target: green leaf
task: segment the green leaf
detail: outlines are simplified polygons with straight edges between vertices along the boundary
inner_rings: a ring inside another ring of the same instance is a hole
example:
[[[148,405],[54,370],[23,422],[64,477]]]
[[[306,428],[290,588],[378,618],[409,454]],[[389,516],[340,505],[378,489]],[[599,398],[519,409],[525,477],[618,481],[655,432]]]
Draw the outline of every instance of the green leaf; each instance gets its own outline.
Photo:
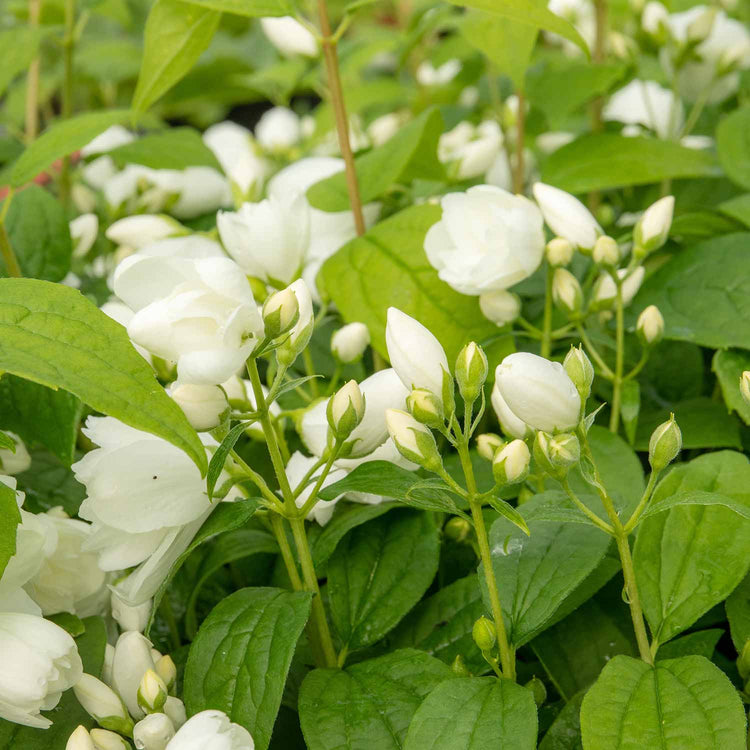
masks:
[[[736,347],[750,349],[750,268],[747,263],[747,249],[750,238],[748,232],[722,236],[686,248],[647,279],[631,306],[634,311],[643,309],[650,304],[657,305],[665,320],[664,338],[691,342],[713,348]]]
[[[9,450],[13,453],[17,452],[16,451],[16,441],[11,437],[4,432],[0,431],[0,449],[5,449]]]
[[[584,693],[579,693],[567,703],[558,714],[539,745],[539,750],[582,750],[579,713]]]
[[[589,50],[584,40],[572,24],[547,9],[546,5],[532,0],[502,0],[498,3],[491,0],[450,0],[451,4],[472,8],[494,14],[504,19],[558,34],[578,46],[589,57]]]
[[[743,194],[722,202],[716,207],[719,211],[735,219],[748,228],[750,228],[750,193]]]
[[[750,545],[750,522],[737,517],[734,511],[720,505],[679,505],[667,511],[654,514],[640,524],[633,553],[636,577],[644,612],[655,640],[661,644],[688,628],[704,613],[727,597],[745,576],[750,565],[747,550]],[[677,465],[657,486],[652,502],[652,507],[674,496],[702,491],[726,496],[736,503],[750,508],[750,461],[740,454],[728,450],[704,455],[686,464]]]
[[[716,143],[719,160],[727,175],[731,180],[745,189],[750,191],[750,106],[745,106],[732,112],[721,120],[716,131]]]
[[[46,618],[60,627],[70,634],[74,638],[84,633],[86,628],[82,620],[74,614],[66,612],[60,612]]]
[[[212,456],[208,466],[208,470],[206,476],[207,488],[207,492],[209,500],[213,500],[213,493],[217,482],[223,470],[227,458],[234,448],[235,445],[249,424],[248,422],[238,422],[223,439],[221,443]]]
[[[528,536],[530,533],[528,526],[523,516],[511,505],[502,499],[493,495],[488,495],[487,501],[495,511],[516,526]]]
[[[484,54],[500,73],[508,75],[517,90],[525,91],[525,75],[538,34],[538,28],[521,22],[504,18],[493,13],[469,10],[460,23],[459,28],[462,34],[470,44]]]
[[[49,387],[65,389],[95,409],[118,419],[133,427],[162,437],[187,453],[204,474],[208,466],[204,447],[177,404],[168,397],[145,361],[133,348],[124,328],[104,314],[78,291],[65,286],[31,279],[0,279],[0,369]]]
[[[743,372],[750,369],[750,352],[735,350],[720,350],[715,352],[712,362],[712,370],[716,375],[726,405],[730,412],[736,412],[746,424],[750,424],[750,405],[744,400],[739,389],[740,378]]]
[[[3,52],[3,64],[0,68],[0,97],[4,94],[9,85],[18,74],[26,71],[38,51],[40,42],[44,36],[50,33],[50,29],[34,28],[16,23],[13,28],[0,31],[0,48]]]
[[[745,713],[738,695],[726,676],[708,660],[698,655],[657,662],[655,666],[627,656],[616,656],[604,669],[599,679],[586,695],[581,708],[581,726],[584,750],[609,750],[628,747],[655,750],[741,750],[746,748]]]
[[[585,135],[553,152],[545,162],[542,171],[542,180],[568,192],[577,193],[658,182],[662,180],[692,177],[715,177],[721,175],[714,156],[707,152],[684,147],[674,142],[652,138],[628,137],[609,133]]]
[[[363,321],[368,327],[374,348],[383,356],[388,356],[384,340],[387,308],[393,306],[416,318],[436,335],[446,350],[449,361],[453,360],[464,345],[473,340],[483,345],[499,340],[506,344],[506,354],[512,344],[509,337],[498,337],[497,327],[482,316],[478,306],[477,298],[459,294],[439,279],[436,271],[428,262],[423,249],[424,238],[429,227],[440,219],[442,209],[434,205],[418,205],[407,209],[379,223],[363,236],[348,243],[324,264],[320,273],[325,287],[346,321]]]
[[[4,484],[0,483],[0,537],[0,578],[10,559],[16,553],[16,529],[21,520],[19,508],[17,503],[15,491]]]
[[[192,128],[180,127],[146,135],[138,140],[120,146],[107,153],[120,167],[130,163],[140,164],[153,169],[168,169],[181,170],[190,166],[205,166],[222,170],[213,154],[203,142],[199,133]]]
[[[192,552],[202,544],[222,533],[233,531],[245,525],[256,511],[260,504],[258,500],[249,498],[233,502],[220,503],[203,524],[188,547],[177,559],[172,566],[168,574],[153,597],[153,604],[150,619],[145,630],[146,636],[150,632],[159,604],[173,578]]]
[[[732,641],[738,654],[741,654],[746,642],[750,639],[750,574],[743,579],[726,600],[725,605]]]
[[[448,664],[452,664],[457,655],[462,655],[469,670],[484,671],[487,665],[473,639],[472,630],[475,621],[485,613],[477,576],[473,574],[448,585],[418,604],[390,635],[389,642],[394,648],[414,647],[426,652]]]
[[[684,656],[698,655],[710,660],[717,644],[725,631],[720,628],[707,629],[687,634],[671,641],[660,648],[658,655],[658,660],[672,659]]]
[[[490,748],[511,748],[515,750],[532,750],[536,748],[537,730],[537,710],[531,691],[508,680],[485,677],[481,678],[459,678],[446,681],[437,686],[424,701],[413,718],[403,750],[486,750]]]
[[[369,750],[401,750],[411,719],[425,697],[441,682],[454,676],[449,667],[427,654],[409,648],[351,666],[345,670],[317,669],[309,673],[301,687],[299,701],[300,722],[309,750],[346,750],[365,747]]]
[[[563,602],[596,568],[604,558],[610,543],[609,537],[596,527],[579,524],[539,521],[529,521],[530,537],[501,517],[492,525],[489,536],[494,571],[508,627],[509,640],[517,647],[531,640],[548,625]],[[547,501],[543,496],[537,496],[520,507],[523,517],[538,504]],[[485,578],[480,572],[483,594],[487,597]]]
[[[104,619],[98,616],[83,617],[84,632],[75,639],[79,654],[82,660],[85,672],[100,678],[104,664],[107,641],[107,626]]]
[[[13,187],[19,187],[32,180],[47,169],[54,161],[72,153],[86,145],[98,135],[111,126],[125,122],[131,117],[131,111],[119,109],[85,113],[56,123],[51,126],[23,152],[13,167],[10,176],[10,182]]]
[[[284,0],[185,0],[186,2],[216,11],[250,17],[265,17],[282,16],[294,14],[294,9],[292,5]]]
[[[439,548],[438,530],[429,514],[401,511],[387,514],[356,528],[341,540],[328,563],[328,594],[332,620],[346,648],[351,651],[374,643],[391,631],[425,593],[437,571]]]
[[[24,508],[35,513],[45,512],[60,505],[69,516],[75,516],[86,494],[85,487],[77,481],[71,469],[65,465],[51,452],[40,450],[31,450],[32,466],[26,471],[17,475],[18,489],[23,491],[26,496]]]
[[[266,750],[281,701],[284,686],[296,645],[310,613],[312,594],[305,592],[290,592],[274,588],[246,588],[235,592],[217,605],[203,623],[190,649],[185,671],[184,698],[189,715],[208,709],[218,709],[225,712],[231,720],[245,727],[254,738],[256,750]]]
[[[4,429],[8,429],[17,434],[29,445],[41,444],[50,449],[66,466],[70,466],[74,460],[79,421],[82,413],[82,402],[73,395],[63,390],[54,390],[22,378],[7,374],[0,379],[0,424]]]
[[[144,32],[144,53],[139,76],[133,100],[133,109],[138,113],[144,112],[165,93],[188,73],[209,45],[219,24],[221,12],[179,0],[156,0],[149,13]]]
[[[63,207],[48,191],[37,185],[30,185],[13,198],[10,204],[5,222],[10,242],[24,276],[52,281],[61,281],[70,269],[72,246],[68,223]]]
[[[709,506],[720,506],[728,508],[746,520],[750,520],[750,504],[732,498],[716,492],[694,491],[689,491],[684,493],[674,494],[652,503],[642,515],[641,520],[666,511],[674,507],[694,505]]]
[[[443,128],[443,119],[438,109],[430,108],[412,121],[384,144],[356,159],[355,163],[362,203],[367,203],[383,195],[392,184],[399,181],[405,173],[427,179],[440,179],[445,175],[437,157],[437,144]],[[308,201],[316,208],[329,212],[350,210],[350,206],[345,173],[342,171],[312,186],[307,193]]]

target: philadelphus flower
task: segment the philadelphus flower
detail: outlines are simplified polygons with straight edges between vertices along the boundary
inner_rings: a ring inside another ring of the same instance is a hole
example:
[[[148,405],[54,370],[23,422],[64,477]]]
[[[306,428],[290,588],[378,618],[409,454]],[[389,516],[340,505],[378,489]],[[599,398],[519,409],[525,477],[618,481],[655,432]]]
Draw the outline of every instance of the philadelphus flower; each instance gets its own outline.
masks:
[[[427,426],[419,422],[411,415],[405,411],[389,408],[386,412],[386,422],[389,434],[397,448],[404,458],[432,471],[436,470],[442,463],[433,434]]]
[[[89,251],[93,245],[97,237],[99,223],[97,215],[92,213],[87,213],[79,216],[70,222],[69,226],[71,238],[73,242],[73,257],[78,258],[84,257]]]
[[[544,238],[541,213],[534,203],[522,196],[517,196],[494,186],[483,185],[470,188],[464,193],[454,193],[444,196],[441,201],[443,211],[442,218],[428,230],[423,245],[429,261],[437,270],[440,278],[461,293],[474,295],[507,288],[530,276],[540,265],[544,250]]]
[[[133,723],[124,704],[119,695],[101,680],[85,672],[73,687],[77,699],[86,712],[103,727],[116,731],[131,732]]]
[[[15,452],[5,448],[0,448],[0,466],[4,474],[12,475],[22,473],[31,467],[31,458],[25,445],[18,435],[9,431],[5,431],[15,442]]]
[[[578,424],[581,406],[581,398],[574,384],[560,363],[551,361],[530,353],[519,352],[507,356],[497,368],[495,373],[497,387],[509,409],[516,417],[534,429],[549,432],[569,431]]]
[[[287,150],[297,144],[301,137],[301,126],[299,116],[292,110],[286,107],[276,106],[265,112],[261,117],[255,129],[255,137],[261,146],[269,151],[282,151]]]
[[[570,313],[580,310],[583,302],[583,294],[581,286],[576,277],[564,268],[558,268],[554,270],[552,292],[553,300],[557,306]]]
[[[390,307],[387,312],[386,341],[389,359],[393,368],[407,389],[422,388],[430,391],[442,399],[445,382],[450,379],[450,372],[446,355],[439,341],[429,330],[416,320],[394,307]]]
[[[173,400],[178,404],[194,429],[200,431],[213,429],[219,425],[228,411],[229,406],[225,392],[219,386],[209,385],[175,384],[168,391]]]
[[[356,362],[360,360],[370,342],[370,338],[369,331],[366,325],[360,322],[353,322],[342,327],[333,334],[331,341],[331,350],[338,361],[346,364]]]
[[[339,440],[345,440],[361,422],[365,411],[365,403],[359,387],[355,380],[351,380],[343,386],[329,399],[327,409],[327,421],[334,437]]]
[[[186,234],[187,230],[177,221],[166,215],[136,215],[123,218],[111,224],[105,233],[106,237],[117,244],[136,249],[146,246],[166,238]]]
[[[487,292],[479,296],[479,306],[482,313],[487,319],[501,327],[513,322],[520,315],[521,309],[521,301],[519,296],[505,290],[495,290],[497,291]]]
[[[298,317],[287,337],[277,351],[277,357],[280,363],[288,366],[292,364],[298,355],[302,352],[309,342],[314,328],[314,315],[311,295],[307,285],[304,280],[298,279],[287,288],[293,292],[296,299],[298,308]]]
[[[433,65],[430,61],[423,61],[417,68],[415,75],[417,82],[423,86],[435,86],[448,84],[456,77],[461,70],[462,66],[460,61],[454,58],[447,61],[436,68]]]
[[[147,716],[136,724],[133,730],[133,740],[137,750],[166,750],[168,743],[172,740],[175,735],[175,728],[168,716],[163,713],[152,713]]]
[[[64,630],[55,624],[38,616],[20,613],[0,612],[0,651],[3,667],[0,671],[0,717],[22,725],[39,728],[47,728],[53,723],[40,715],[40,710],[50,710],[57,705],[63,692],[77,683],[83,673],[82,664],[73,638]]]
[[[497,482],[502,485],[518,483],[524,479],[528,474],[531,456],[529,449],[525,442],[519,438],[511,442],[496,453],[493,458],[492,465],[493,474]]]
[[[656,305],[650,305],[642,311],[637,320],[636,327],[637,334],[643,343],[647,345],[652,345],[658,342],[662,338],[664,330],[664,318]]]
[[[272,284],[287,285],[300,274],[310,241],[310,216],[309,205],[304,194],[293,194],[284,196],[272,196],[258,203],[243,203],[237,212],[219,212],[217,216],[217,227],[222,243],[231,257],[238,263],[245,273]]]
[[[168,744],[168,750],[254,750],[255,745],[251,736],[244,728],[237,724],[230,722],[229,718],[223,712],[215,710],[206,710],[195,715],[189,719]]]
[[[117,267],[114,278],[114,293],[136,313],[128,325],[128,333],[133,341],[159,357],[176,362],[179,382],[210,385],[224,382],[240,368],[264,334],[263,322],[256,306],[248,280],[238,265],[226,257],[176,257],[182,243],[182,238],[163,242],[178,243],[169,246],[168,254],[158,254],[157,246],[153,245],[125,258]]]
[[[605,306],[615,300],[617,295],[617,290],[613,278],[607,273],[601,275],[596,285],[595,296],[596,302]],[[631,302],[640,288],[645,274],[644,268],[639,266],[626,278],[622,285],[622,297],[623,305],[626,306]],[[627,275],[627,269],[620,269],[615,271],[620,279],[624,279]]]
[[[263,182],[270,172],[270,165],[256,153],[254,140],[250,131],[236,123],[226,121],[211,126],[203,133],[203,141],[216,157],[223,170],[243,198],[247,198],[250,194],[259,193]]]
[[[491,397],[491,402],[503,432],[509,436],[520,439],[524,439],[530,435],[532,431],[526,423],[520,419],[511,411],[501,393],[497,381],[496,381],[493,387]]]
[[[533,187],[533,193],[544,217],[544,221],[557,236],[565,238],[574,245],[585,251],[592,250],[598,236],[602,233],[602,229],[589,211],[577,198],[566,192],[538,181]]]
[[[66,745],[65,750],[97,750],[92,738],[88,731],[83,725],[79,725],[70,736]]]
[[[485,174],[492,165],[499,151],[503,145],[503,135],[499,125],[493,119],[480,123],[477,127],[466,121],[460,123],[456,127],[440,136],[438,147],[438,157],[442,163],[456,163],[456,178],[461,179],[469,179]]]
[[[670,90],[653,81],[646,81],[635,79],[612,95],[603,111],[604,120],[615,121],[633,125],[641,125],[653,131],[658,137],[666,139],[677,136],[681,132],[684,121],[684,111],[682,103]]]
[[[635,246],[634,252],[642,257],[660,248],[666,242],[672,222],[675,200],[673,196],[665,196],[649,207],[637,223],[633,235]]]
[[[310,57],[318,57],[318,45],[316,39],[308,29],[290,15],[281,17],[269,17],[261,18],[260,23],[263,32],[282,55],[289,57],[300,55]]]

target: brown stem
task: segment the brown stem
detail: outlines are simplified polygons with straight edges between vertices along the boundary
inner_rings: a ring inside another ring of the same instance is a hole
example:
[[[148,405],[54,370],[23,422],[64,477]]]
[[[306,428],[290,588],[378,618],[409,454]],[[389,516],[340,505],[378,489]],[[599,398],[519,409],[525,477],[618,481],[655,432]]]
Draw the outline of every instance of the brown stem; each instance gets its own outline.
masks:
[[[359,189],[352,150],[349,138],[349,127],[339,70],[337,47],[337,41],[332,35],[327,8],[325,0],[318,0],[319,21],[322,35],[322,46],[326,65],[328,84],[335,117],[340,149],[344,160],[348,193],[357,233],[361,237],[365,232],[365,226]]]
[[[38,131],[38,101],[40,70],[40,57],[38,53],[29,65],[27,77],[27,84],[25,108],[25,132],[26,142],[30,143],[36,138]],[[28,4],[29,22],[29,27],[34,29],[39,27],[41,0],[29,0]]]

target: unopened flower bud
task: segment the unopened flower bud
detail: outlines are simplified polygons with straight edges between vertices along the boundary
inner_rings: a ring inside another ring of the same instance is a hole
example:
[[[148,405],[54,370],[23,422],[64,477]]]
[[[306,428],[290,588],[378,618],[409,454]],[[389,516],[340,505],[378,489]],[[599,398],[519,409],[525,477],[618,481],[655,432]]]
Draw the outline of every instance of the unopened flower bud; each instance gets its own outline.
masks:
[[[572,244],[568,239],[561,237],[555,237],[546,244],[546,256],[548,263],[552,266],[566,266],[571,262],[574,252],[574,248]]]
[[[740,392],[745,402],[750,406],[750,371],[744,371],[740,377]]]
[[[531,690],[537,707],[541,707],[547,699],[547,691],[543,681],[535,676],[530,681],[525,684],[525,687]]]
[[[291,365],[308,344],[314,329],[314,315],[311,294],[303,279],[298,279],[288,287],[295,295],[298,304],[299,316],[287,337],[276,351],[277,358],[280,364],[286,366]]]
[[[331,351],[338,361],[346,364],[356,362],[360,360],[370,342],[370,338],[369,331],[366,325],[360,322],[353,322],[336,331],[331,338]]]
[[[531,456],[527,444],[522,440],[516,439],[497,452],[493,459],[492,465],[493,475],[496,481],[500,485],[514,484],[523,481],[528,474]]]
[[[577,437],[571,433],[563,433],[554,436],[540,430],[536,436],[534,444],[534,457],[538,465],[546,472],[555,478],[560,479],[564,478],[571,467],[578,463],[580,459],[580,444]]]
[[[149,669],[144,674],[137,692],[137,696],[138,702],[143,711],[150,714],[160,712],[165,704],[168,694],[168,690],[165,683],[153,669]]]
[[[519,296],[506,290],[495,290],[497,291],[487,292],[479,296],[479,306],[482,313],[485,317],[496,325],[501,327],[509,324],[516,320],[519,316],[521,311],[521,301]]]
[[[466,666],[464,658],[461,654],[457,654],[451,665],[451,669],[456,677],[471,677],[471,673]]]
[[[364,416],[365,402],[358,384],[355,380],[350,380],[335,393],[329,400],[327,410],[327,420],[335,438],[339,440],[345,440],[359,424]]]
[[[581,398],[583,404],[589,397],[595,373],[592,365],[588,357],[583,350],[582,345],[578,347],[572,347],[564,359],[563,366],[566,372],[575,386]]]
[[[492,650],[496,642],[496,633],[494,623],[488,618],[483,616],[475,621],[472,631],[472,636],[475,643],[482,652],[487,652]]]
[[[456,361],[455,372],[455,377],[458,384],[459,392],[466,403],[470,404],[475,401],[481,391],[488,374],[488,365],[487,358],[483,350],[474,342],[470,342],[460,351]]]
[[[175,684],[177,675],[177,670],[174,662],[169,655],[164,655],[155,661],[155,671],[164,682],[169,691]]]
[[[657,0],[651,0],[644,6],[641,18],[641,25],[644,31],[651,36],[658,42],[664,41],[667,34],[669,13],[666,7],[662,3]]]
[[[486,460],[491,461],[493,460],[498,450],[505,446],[505,441],[499,435],[492,433],[483,433],[476,437],[477,453]]]
[[[386,421],[388,432],[402,456],[430,471],[435,471],[443,464],[433,435],[429,428],[417,421],[409,413],[396,409],[386,409]]]
[[[445,536],[456,542],[461,543],[465,541],[471,535],[471,525],[466,519],[459,517],[453,517],[445,524],[444,529]]]
[[[737,668],[741,678],[746,685],[750,676],[750,638],[745,643],[739,656],[736,662]]]
[[[95,750],[131,750],[129,743],[120,735],[109,730],[99,728],[95,728],[90,731],[91,738],[93,741]]]
[[[651,305],[642,311],[637,320],[636,327],[637,334],[644,345],[649,346],[656,344],[661,340],[664,330],[664,320],[657,306]]]
[[[673,196],[667,196],[657,201],[646,210],[636,225],[633,236],[634,242],[634,254],[636,258],[642,258],[663,246],[667,239],[672,222],[675,201]]]
[[[620,261],[620,253],[618,244],[613,238],[607,235],[603,235],[598,237],[592,252],[592,259],[599,265],[613,267]]]
[[[688,43],[695,45],[699,44],[707,38],[711,33],[718,12],[716,8],[709,7],[699,14],[687,27],[686,36]]]
[[[228,415],[229,406],[226,395],[222,389],[216,385],[183,384],[172,387],[170,394],[173,399],[181,408],[193,428],[199,431],[210,430],[220,425]]]
[[[170,719],[164,713],[152,713],[137,723],[133,730],[133,737],[136,750],[165,750],[168,744],[175,734],[175,729]]]
[[[266,336],[273,339],[290,330],[298,320],[300,315],[299,305],[295,294],[290,286],[271,295],[265,302],[263,306],[263,317]]]
[[[414,389],[408,395],[406,401],[407,408],[414,418],[418,421],[430,427],[435,428],[441,426],[444,422],[445,418],[443,408],[442,400],[432,392],[425,389]]]
[[[675,459],[682,447],[682,438],[681,431],[675,420],[671,414],[670,419],[658,426],[652,434],[649,443],[649,462],[654,471],[661,471]]]
[[[164,706],[163,711],[169,718],[176,729],[178,729],[187,721],[186,710],[183,701],[173,696],[169,696],[166,701]]]
[[[722,53],[717,63],[717,70],[716,77],[719,78],[729,74],[735,71],[743,65],[745,60],[750,59],[750,40],[743,39],[728,46]]]
[[[70,735],[66,745],[65,750],[97,750],[88,731],[83,725],[79,725]]]
[[[552,291],[553,299],[556,305],[569,313],[574,313],[581,309],[583,301],[583,293],[578,279],[571,273],[563,268],[557,268],[554,273]]]
[[[84,673],[73,689],[76,697],[82,708],[104,728],[127,734],[132,728],[133,724],[129,714],[119,695],[101,680],[89,674]]]

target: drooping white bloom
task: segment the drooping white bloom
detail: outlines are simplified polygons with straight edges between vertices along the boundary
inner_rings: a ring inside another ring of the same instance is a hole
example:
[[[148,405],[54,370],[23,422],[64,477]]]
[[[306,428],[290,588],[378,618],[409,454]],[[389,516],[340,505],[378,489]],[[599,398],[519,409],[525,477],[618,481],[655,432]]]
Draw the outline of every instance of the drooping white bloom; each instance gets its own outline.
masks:
[[[572,430],[579,421],[581,404],[580,396],[574,384],[560,363],[551,361],[530,353],[520,352],[508,355],[496,369],[496,385],[509,410],[519,419],[534,429],[549,432]]]
[[[179,380],[183,383],[217,384],[225,381],[240,368],[263,335],[263,323],[246,277],[236,262],[224,257],[174,257],[183,243],[183,237],[158,243],[172,243],[165,254],[157,254],[154,245],[124,259],[116,269],[114,279],[115,293],[136,313],[128,325],[128,332],[133,341],[158,356],[177,363]],[[206,248],[200,252],[213,252]]]
[[[417,68],[415,75],[417,82],[423,86],[435,86],[449,84],[458,74],[462,68],[460,60],[453,58],[445,62],[436,68],[430,61],[423,61]]]
[[[441,135],[438,147],[438,155],[441,162],[448,163],[456,163],[456,175],[458,179],[469,179],[485,174],[490,168],[503,146],[503,135],[499,125],[493,120],[483,121],[477,127],[466,121],[461,122],[453,129]]]
[[[505,290],[496,290],[479,295],[479,306],[483,315],[498,326],[504,326],[516,320],[520,314],[521,310],[521,301],[518,295],[512,293]]]
[[[254,750],[255,745],[251,736],[243,727],[230,721],[226,714],[217,710],[207,710],[199,713],[190,718],[177,733],[167,746],[167,750]]]
[[[268,110],[262,115],[255,128],[255,136],[259,144],[264,148],[270,151],[284,151],[299,143],[301,136],[301,125],[299,116],[292,110],[286,107],[277,106]]]
[[[86,157],[101,154],[114,149],[120,146],[129,144],[136,140],[135,135],[121,125],[113,125],[101,133],[81,149],[81,156]]]
[[[661,86],[654,81],[647,81],[635,79],[613,94],[603,109],[604,120],[641,125],[651,130],[661,138],[667,139],[675,136],[681,132],[684,121],[684,109],[681,101],[668,89]]]
[[[236,185],[241,195],[246,198],[250,193],[259,193],[262,185],[270,170],[270,166],[267,161],[257,154],[253,137],[250,131],[238,124],[226,121],[211,126],[203,133],[203,141],[214,154],[228,178]]]
[[[643,266],[639,266],[629,275],[622,285],[622,295],[623,305],[627,306],[632,300],[640,288],[644,278],[645,272]],[[600,303],[605,303],[616,299],[617,293],[615,282],[609,274],[604,273],[600,277],[596,284],[594,299]],[[627,269],[619,269],[616,273],[621,280],[627,275]]]
[[[481,185],[470,188],[464,193],[452,193],[441,198],[442,218],[428,230],[423,245],[429,261],[437,270],[440,278],[461,293],[475,295],[508,288],[531,275],[542,261],[545,245],[542,224],[542,215],[534,203],[522,196],[517,196],[494,186]]]
[[[117,244],[126,246],[136,250],[161,240],[186,233],[185,228],[177,221],[166,215],[153,215],[143,214],[125,217],[111,224],[105,232],[106,237]]]
[[[0,612],[0,659],[3,666],[0,672],[0,717],[10,721],[32,727],[43,728],[50,726],[52,722],[40,715],[40,710],[50,710],[57,705],[63,692],[77,683],[83,672],[82,664],[73,638],[64,630],[55,624],[35,615]]]
[[[69,224],[70,233],[73,244],[73,257],[78,258],[84,257],[90,250],[97,238],[99,222],[96,214],[92,213],[85,213],[72,220]]]
[[[176,383],[168,390],[169,394],[180,407],[192,426],[198,431],[209,430],[218,426],[229,407],[225,393],[219,386],[206,385],[180,384]]]
[[[586,207],[573,195],[552,186],[537,181],[533,187],[533,193],[544,217],[546,223],[555,235],[566,239],[583,250],[592,250],[597,238],[603,231],[596,220]]]
[[[230,256],[238,263],[245,273],[268,282],[284,285],[291,283],[301,271],[310,242],[310,207],[303,193],[292,193],[283,196],[274,195],[258,203],[243,203],[236,212],[219,212],[217,216],[217,226],[222,242]]]
[[[261,18],[260,23],[263,32],[282,55],[289,57],[300,55],[310,57],[317,57],[319,52],[317,41],[310,31],[292,16],[283,16],[281,17],[269,17]]]
[[[331,351],[338,360],[343,363],[351,363],[359,360],[363,354],[370,342],[370,338],[369,331],[366,325],[360,322],[353,322],[337,330],[333,335],[331,339]]]
[[[387,312],[386,343],[391,365],[407,389],[424,388],[442,399],[444,378],[451,375],[445,351],[435,336],[424,326],[413,318],[394,307],[390,307]]]
[[[0,467],[4,474],[12,475],[21,473],[27,470],[31,465],[31,457],[24,443],[17,434],[6,430],[5,433],[15,441],[15,452],[5,448],[0,448]]]
[[[491,397],[491,402],[503,432],[507,435],[519,439],[524,439],[529,436],[531,431],[528,425],[511,411],[504,399],[496,381],[493,387]]]

